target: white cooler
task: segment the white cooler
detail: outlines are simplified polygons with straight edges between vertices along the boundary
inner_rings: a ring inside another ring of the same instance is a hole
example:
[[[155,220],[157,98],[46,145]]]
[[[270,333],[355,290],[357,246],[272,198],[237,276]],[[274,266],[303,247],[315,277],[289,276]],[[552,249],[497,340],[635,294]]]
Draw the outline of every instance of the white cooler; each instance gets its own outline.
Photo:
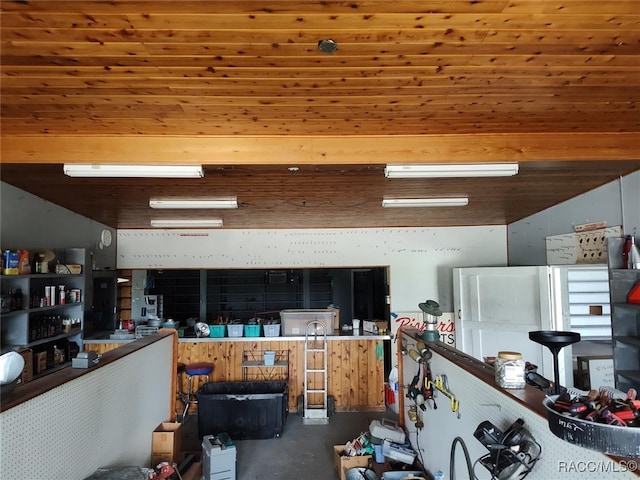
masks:
[[[236,448],[227,434],[223,433],[216,436],[212,435],[203,436],[202,449],[202,480],[236,480]]]

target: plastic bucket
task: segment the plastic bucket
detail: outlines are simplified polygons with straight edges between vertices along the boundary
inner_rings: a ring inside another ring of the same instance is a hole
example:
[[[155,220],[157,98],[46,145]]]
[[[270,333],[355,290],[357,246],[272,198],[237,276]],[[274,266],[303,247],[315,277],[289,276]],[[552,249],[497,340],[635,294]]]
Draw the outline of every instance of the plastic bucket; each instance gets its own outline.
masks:
[[[353,468],[349,469],[345,472],[345,480],[377,480],[377,475],[373,470],[366,468],[362,467]]]
[[[265,351],[264,354],[264,365],[267,366],[271,366],[275,365],[275,351]]]

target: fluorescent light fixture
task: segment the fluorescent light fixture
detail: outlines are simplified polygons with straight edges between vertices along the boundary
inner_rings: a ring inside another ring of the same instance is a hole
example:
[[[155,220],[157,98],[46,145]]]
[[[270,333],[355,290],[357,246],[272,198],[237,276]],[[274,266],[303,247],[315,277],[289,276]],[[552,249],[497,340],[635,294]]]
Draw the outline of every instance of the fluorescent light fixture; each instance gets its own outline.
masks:
[[[186,219],[151,219],[151,227],[162,228],[179,228],[216,227],[222,227],[223,223],[222,219],[196,219],[192,220]]]
[[[482,163],[480,164],[422,164],[400,165],[387,165],[385,168],[385,177],[390,178],[431,178],[454,177],[483,177],[506,176],[512,176],[518,173],[519,168],[518,163]]]
[[[202,166],[198,165],[154,165],[98,164],[64,164],[64,174],[73,177],[148,177],[171,178],[200,178],[204,177],[204,172]]]
[[[149,206],[156,209],[234,209],[238,207],[237,200],[234,196],[229,198],[211,199],[194,199],[190,200],[184,199],[160,198],[154,199],[150,199]]]
[[[441,198],[384,198],[382,201],[382,206],[386,208],[395,207],[443,207],[464,206],[468,205],[468,197],[456,197],[448,198],[445,197]]]

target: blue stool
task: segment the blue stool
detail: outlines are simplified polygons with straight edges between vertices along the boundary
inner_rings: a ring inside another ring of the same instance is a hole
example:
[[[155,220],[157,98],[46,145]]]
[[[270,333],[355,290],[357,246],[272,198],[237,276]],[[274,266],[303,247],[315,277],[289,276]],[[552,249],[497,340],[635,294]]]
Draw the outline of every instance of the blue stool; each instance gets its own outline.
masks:
[[[198,403],[195,394],[192,390],[192,378],[198,376],[205,376],[208,383],[210,380],[210,375],[213,370],[213,364],[206,362],[199,362],[195,363],[187,364],[184,369],[184,372],[187,376],[187,383],[188,381],[187,391],[184,397],[185,399],[185,405],[182,417],[182,422],[184,423],[186,416],[191,405]]]

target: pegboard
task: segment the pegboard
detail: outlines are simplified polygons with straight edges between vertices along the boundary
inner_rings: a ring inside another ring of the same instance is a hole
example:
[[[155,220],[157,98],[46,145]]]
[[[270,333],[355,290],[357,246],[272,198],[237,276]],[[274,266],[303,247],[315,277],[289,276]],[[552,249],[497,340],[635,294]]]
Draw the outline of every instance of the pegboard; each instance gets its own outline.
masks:
[[[122,229],[117,231],[117,268],[130,269],[191,268],[195,269],[256,268],[292,268],[389,267],[391,310],[396,311],[413,311],[419,303],[428,298],[437,298],[444,310],[453,306],[452,283],[452,268],[481,265],[506,265],[507,252],[506,237],[506,226],[478,227],[329,229],[240,230],[134,230]]]
[[[527,478],[533,480],[557,480],[586,479],[600,480],[604,478],[627,479],[638,479],[635,475],[607,456],[597,452],[573,445],[558,438],[549,431],[547,419],[523,406],[508,395],[495,389],[433,351],[431,366],[433,376],[446,374],[449,388],[459,402],[460,419],[451,411],[449,398],[438,392],[435,398],[437,409],[433,409],[431,402],[427,402],[427,410],[423,414],[424,428],[418,431],[406,414],[412,403],[410,399],[405,398],[404,420],[413,448],[419,451],[425,466],[433,473],[441,470],[449,479],[449,462],[451,445],[455,437],[460,436],[466,444],[472,463],[489,452],[472,434],[482,421],[488,420],[504,432],[518,417],[524,420],[524,425],[542,447],[541,457]],[[407,385],[417,372],[418,365],[406,354],[403,358],[403,376],[400,380],[403,385],[400,395],[406,395]],[[455,471],[457,479],[468,479],[467,469],[462,448],[457,444],[455,455]],[[480,480],[490,479],[490,474],[482,465],[476,464],[475,473]],[[403,334],[407,351],[415,346],[415,341]]]
[[[64,480],[85,478],[101,467],[133,465],[150,466],[152,431],[162,422],[168,420],[170,412],[173,337],[169,336],[109,364],[96,368],[77,378],[0,414],[1,443],[0,464],[0,478],[16,480]]]
[[[616,226],[597,230],[548,236],[546,238],[547,264],[552,265],[575,264],[607,264],[607,238],[612,237],[618,237],[622,236],[622,227]]]
[[[435,264],[441,264],[455,258],[454,264],[467,264],[461,259],[494,256],[494,251],[502,262],[506,248],[505,227],[448,227],[444,228],[410,228],[331,229],[233,230],[194,229],[138,230],[120,229],[117,233],[118,258],[116,268],[285,268],[389,265],[392,256],[401,261],[412,261],[416,257],[425,258]]]

